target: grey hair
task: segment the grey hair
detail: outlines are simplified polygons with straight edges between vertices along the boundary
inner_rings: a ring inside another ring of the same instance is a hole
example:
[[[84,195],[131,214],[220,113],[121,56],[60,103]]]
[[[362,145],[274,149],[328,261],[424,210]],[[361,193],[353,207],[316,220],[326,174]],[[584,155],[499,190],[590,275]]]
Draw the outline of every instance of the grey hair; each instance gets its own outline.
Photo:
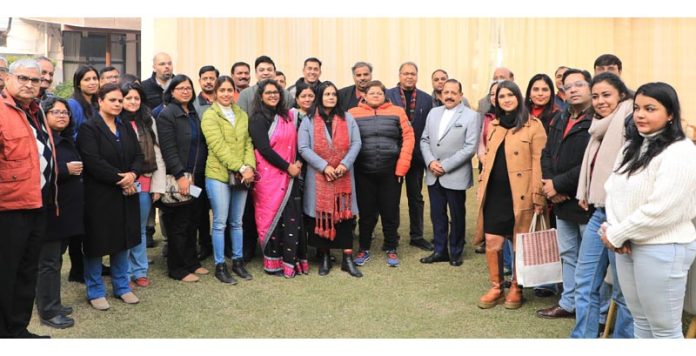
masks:
[[[358,61],[352,66],[351,70],[353,74],[355,74],[355,70],[359,68],[366,67],[368,67],[369,70],[371,74],[373,70],[373,66],[369,63],[362,61]]]
[[[50,62],[52,64],[54,63],[48,57],[44,56],[38,56],[34,58],[37,62],[44,61]]]
[[[416,70],[417,73],[418,71],[418,67],[415,63],[411,61],[407,61],[407,62],[402,63],[400,67],[399,66],[399,71],[400,73],[404,66],[409,65],[413,66]]]
[[[0,62],[3,62],[5,65],[5,67],[8,63],[7,59],[5,57],[1,56],[0,57]]]
[[[40,74],[41,70],[41,69],[38,63],[35,59],[29,58],[24,58],[16,61],[12,63],[9,67],[9,73],[13,74],[21,68],[32,69],[36,69]]]

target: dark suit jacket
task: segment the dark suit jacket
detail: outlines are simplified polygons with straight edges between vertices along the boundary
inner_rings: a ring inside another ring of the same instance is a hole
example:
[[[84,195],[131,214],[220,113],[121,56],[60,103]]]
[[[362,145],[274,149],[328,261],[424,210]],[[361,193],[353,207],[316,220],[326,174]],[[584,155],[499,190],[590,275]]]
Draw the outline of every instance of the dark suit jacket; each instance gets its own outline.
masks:
[[[339,100],[342,106],[343,111],[347,111],[352,108],[357,107],[359,102],[356,93],[356,85],[345,87],[338,91]]]
[[[416,106],[414,115],[411,124],[414,130],[415,138],[416,143],[420,142],[425,126],[427,117],[432,107],[432,97],[428,94],[416,88]],[[402,100],[398,84],[396,87],[388,89],[386,93],[386,96],[392,103],[401,107],[408,113],[408,110]],[[417,143],[414,148],[412,163],[411,167],[418,167],[422,168],[424,165],[423,157],[420,149],[420,145]]]

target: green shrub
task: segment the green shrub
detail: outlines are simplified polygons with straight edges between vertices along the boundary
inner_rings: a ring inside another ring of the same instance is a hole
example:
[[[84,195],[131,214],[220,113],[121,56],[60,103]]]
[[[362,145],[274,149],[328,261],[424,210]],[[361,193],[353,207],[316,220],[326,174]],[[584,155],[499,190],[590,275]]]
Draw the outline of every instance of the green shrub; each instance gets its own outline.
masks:
[[[72,95],[74,90],[72,81],[67,81],[61,83],[57,85],[53,91],[53,93],[57,96],[61,98],[66,99],[70,98]]]

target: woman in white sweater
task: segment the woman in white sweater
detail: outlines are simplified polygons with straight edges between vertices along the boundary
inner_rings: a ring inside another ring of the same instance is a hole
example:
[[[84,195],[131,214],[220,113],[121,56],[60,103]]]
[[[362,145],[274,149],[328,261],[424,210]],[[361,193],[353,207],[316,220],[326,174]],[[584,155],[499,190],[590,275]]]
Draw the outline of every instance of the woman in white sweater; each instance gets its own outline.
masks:
[[[636,130],[629,130],[627,142],[617,160],[616,168],[605,184],[607,222],[600,228],[603,244],[618,253],[616,260],[619,281],[629,309],[634,317],[634,332],[636,338],[683,338],[681,321],[687,274],[696,254],[696,230],[692,221],[696,215],[696,148],[693,143],[685,138],[681,123],[679,100],[675,91],[670,85],[663,83],[648,83],[636,90],[634,106],[634,121]]]

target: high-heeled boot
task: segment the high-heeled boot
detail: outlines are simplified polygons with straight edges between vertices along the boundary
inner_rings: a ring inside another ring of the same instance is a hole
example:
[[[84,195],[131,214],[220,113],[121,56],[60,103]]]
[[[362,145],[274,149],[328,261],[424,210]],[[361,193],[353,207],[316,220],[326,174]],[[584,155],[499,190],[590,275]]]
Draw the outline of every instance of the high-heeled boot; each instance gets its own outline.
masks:
[[[502,286],[503,276],[503,270],[502,249],[504,238],[487,236],[486,241],[486,257],[490,283],[491,283],[491,289],[479,299],[477,306],[480,308],[485,309],[492,308],[499,304],[503,303],[505,299],[504,290]]]
[[[348,272],[351,276],[360,278],[364,275],[358,269],[354,263],[352,256],[352,253],[344,253],[341,268],[341,270]]]

